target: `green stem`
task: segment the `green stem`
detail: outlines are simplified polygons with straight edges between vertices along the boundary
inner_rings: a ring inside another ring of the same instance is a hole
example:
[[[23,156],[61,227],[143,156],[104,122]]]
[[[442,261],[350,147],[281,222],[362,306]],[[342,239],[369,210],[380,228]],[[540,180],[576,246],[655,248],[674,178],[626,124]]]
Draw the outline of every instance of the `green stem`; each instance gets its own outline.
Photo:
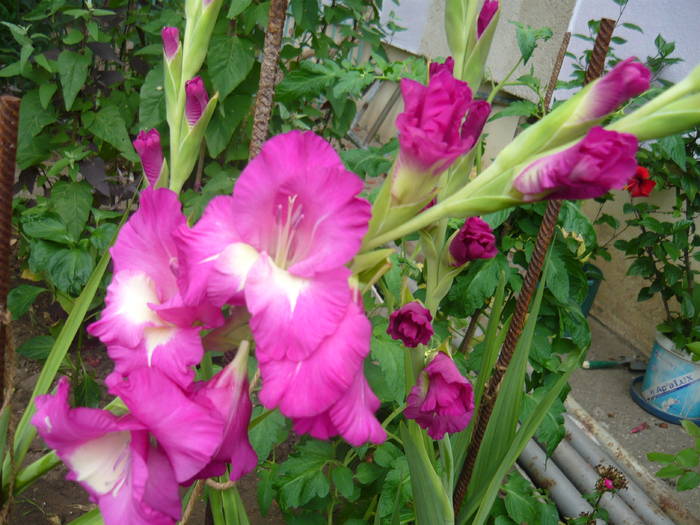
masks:
[[[522,62],[522,56],[515,64],[505,77],[492,89],[487,99],[487,103],[491,104],[498,93],[507,83],[510,78],[515,72]]]

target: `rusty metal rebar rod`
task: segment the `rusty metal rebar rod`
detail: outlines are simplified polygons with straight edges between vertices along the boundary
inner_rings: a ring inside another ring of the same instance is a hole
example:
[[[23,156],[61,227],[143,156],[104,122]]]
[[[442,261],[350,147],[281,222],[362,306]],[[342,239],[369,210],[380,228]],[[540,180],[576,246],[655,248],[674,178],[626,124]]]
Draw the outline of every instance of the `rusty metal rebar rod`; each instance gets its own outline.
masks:
[[[263,143],[267,137],[269,122],[271,117],[274,91],[278,69],[278,62],[282,36],[286,15],[288,0],[272,0],[270,6],[268,14],[268,24],[264,41],[264,54],[261,66],[259,84],[254,110],[254,116],[251,140],[249,147],[249,159],[253,159],[259,152]]]
[[[5,349],[11,344],[9,329],[10,317],[6,307],[10,278],[10,246],[12,211],[13,189],[15,174],[15,164],[17,140],[20,99],[9,95],[2,95],[0,99],[0,406],[4,404],[5,395],[6,353]]]
[[[553,236],[562,202],[558,200],[549,200],[539,229],[532,257],[527,269],[522,288],[516,300],[515,311],[507,332],[506,337],[493,373],[486,386],[466,458],[455,486],[453,501],[455,517],[459,513],[471,478],[475,462],[498,395],[503,377],[513,356],[518,341],[523,330],[531,299],[542,271],[546,254]],[[615,20],[602,19],[585,78],[586,83],[599,77],[604,70],[605,60],[615,25]],[[565,51],[569,40],[565,37],[560,54],[562,61],[556,61],[549,86],[555,86]],[[548,89],[549,100],[552,99]]]

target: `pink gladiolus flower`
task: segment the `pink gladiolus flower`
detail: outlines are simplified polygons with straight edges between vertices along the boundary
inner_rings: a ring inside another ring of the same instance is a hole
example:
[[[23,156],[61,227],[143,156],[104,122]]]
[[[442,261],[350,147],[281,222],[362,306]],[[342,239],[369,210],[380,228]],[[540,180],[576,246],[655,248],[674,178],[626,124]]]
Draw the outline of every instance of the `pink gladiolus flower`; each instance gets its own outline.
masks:
[[[176,194],[169,190],[148,188],[142,192],[140,207],[120,231],[117,241],[110,251],[114,267],[114,277],[107,290],[106,305],[100,320],[88,326],[88,332],[102,340],[108,347],[108,352],[116,364],[115,371],[116,375],[125,375],[134,369],[142,367],[158,368],[184,389],[192,382],[194,372],[191,368],[201,360],[203,351],[199,334],[201,327],[194,324],[196,320],[204,321],[205,326],[212,327],[221,322],[221,314],[205,301],[194,304],[185,304],[180,294],[178,283],[179,270],[177,246],[171,233],[187,224]]]
[[[199,77],[195,77],[185,83],[185,91],[186,97],[185,114],[189,125],[193,126],[198,122],[208,103],[209,99],[203,80]]]
[[[495,237],[489,225],[485,221],[478,217],[469,217],[452,241],[449,247],[449,251],[453,259],[453,266],[460,266],[470,261],[477,259],[486,259],[495,257],[498,253]]]
[[[191,229],[181,228],[179,236],[184,245],[184,270],[189,284],[187,299],[195,301],[206,295],[216,304],[245,304],[251,314],[250,326],[256,341],[256,350],[263,381],[260,397],[267,408],[279,407],[283,414],[295,417],[313,417],[327,411],[350,391],[368,350],[369,330],[366,318],[353,303],[348,282],[349,270],[344,266],[356,253],[368,226],[370,205],[356,196],[362,189],[361,179],[346,170],[330,144],[312,133],[291,132],[270,139],[239,177],[232,197],[218,197],[212,200],[200,221]]]
[[[177,27],[164,27],[161,32],[165,56],[167,60],[172,60],[180,48],[179,31]]]
[[[83,486],[98,505],[106,525],[172,525],[180,518],[181,508],[177,484],[172,467],[160,446],[150,442],[146,427],[130,415],[117,417],[107,411],[88,408],[71,409],[68,404],[69,383],[65,377],[58,382],[56,394],[40,396],[36,399],[37,411],[32,420],[42,438],[58,455],[69,469],[68,479],[76,481]]]
[[[410,419],[414,419],[433,439],[438,440],[442,439],[445,433],[453,433],[461,431],[469,424],[474,410],[473,393],[472,385],[461,374],[450,357],[440,351],[420,375],[417,383],[411,390],[407,398],[407,407],[403,414]]]
[[[223,370],[208,381],[195,384],[192,400],[212,413],[217,415],[225,422],[222,441],[217,451],[213,454],[211,462],[194,477],[200,479],[225,474],[227,462],[231,464],[230,480],[235,481],[255,469],[258,458],[248,439],[248,427],[252,410],[252,406],[248,392],[247,369],[247,350],[239,349],[236,359]]]
[[[486,0],[483,5],[478,17],[477,22],[477,39],[480,38],[490,23],[499,8],[499,4],[498,0]]]
[[[405,111],[397,117],[396,124],[399,131],[400,154],[399,161],[399,170],[403,168],[437,175],[447,169],[457,158],[470,150],[475,144],[485,121],[484,110],[490,106],[484,102],[473,102],[470,88],[466,83],[454,78],[450,66],[454,64],[448,61],[444,64],[431,65],[431,75],[428,87],[409,79],[402,79],[401,86],[405,107]],[[473,116],[471,109],[475,104],[476,108]]]
[[[593,198],[603,195],[612,188],[621,189],[634,174],[637,166],[635,155],[637,148],[637,139],[633,135],[604,130],[600,127],[593,127],[580,142],[573,146],[557,153],[538,159],[523,170],[515,179],[513,184],[514,188],[522,194],[525,201],[532,201],[544,198],[561,199],[576,199]]]
[[[427,344],[430,340],[434,332],[432,326],[432,316],[429,311],[419,303],[414,301],[404,305],[390,315],[387,333],[394,339],[401,340],[407,347],[415,347],[419,344]]]
[[[651,73],[646,67],[634,58],[628,58],[618,64],[608,73],[593,84],[589,92],[573,117],[574,121],[581,122],[598,119],[610,113],[623,103],[649,89],[650,85]]]
[[[145,175],[151,186],[155,185],[160,175],[164,159],[162,151],[159,132],[155,129],[147,131],[140,131],[137,137],[132,143],[139,156],[144,170]]]
[[[189,481],[206,466],[220,447],[224,436],[225,421],[217,411],[212,411],[209,406],[203,406],[188,397],[187,393],[156,369],[140,368],[130,372],[127,378],[120,378],[114,375],[107,378],[110,393],[121,398],[136,419],[143,423],[162,448],[172,467],[176,481],[180,483]]]

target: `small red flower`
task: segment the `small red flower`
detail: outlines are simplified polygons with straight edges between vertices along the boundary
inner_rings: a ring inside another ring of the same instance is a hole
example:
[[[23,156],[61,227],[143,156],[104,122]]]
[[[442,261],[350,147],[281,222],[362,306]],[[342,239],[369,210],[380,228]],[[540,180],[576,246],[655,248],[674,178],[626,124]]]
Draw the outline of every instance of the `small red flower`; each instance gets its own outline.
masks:
[[[647,169],[641,166],[637,166],[635,174],[628,182],[626,188],[632,197],[648,197],[656,184],[656,182],[650,179],[649,173]]]

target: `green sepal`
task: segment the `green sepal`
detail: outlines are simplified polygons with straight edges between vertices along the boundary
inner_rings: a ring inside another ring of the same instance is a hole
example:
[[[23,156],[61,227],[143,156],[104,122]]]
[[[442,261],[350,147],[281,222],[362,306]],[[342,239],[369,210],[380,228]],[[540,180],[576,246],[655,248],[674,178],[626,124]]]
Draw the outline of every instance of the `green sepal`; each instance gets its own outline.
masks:
[[[446,492],[442,481],[436,472],[429,457],[423,432],[414,421],[409,421],[400,425],[400,432],[409,466],[413,497],[415,505],[416,525],[454,525],[454,514],[451,499],[451,495]]]
[[[175,120],[178,114],[179,90],[182,85],[181,81],[182,67],[182,44],[173,58],[169,60],[164,56],[163,60],[164,66],[164,86],[166,105],[166,116],[170,129],[175,129]]]
[[[498,9],[480,38],[476,42],[472,49],[469,50],[458,78],[468,83],[473,93],[476,93],[483,78],[484,68],[494,36],[500,15],[500,9]],[[473,27],[471,30],[476,35],[476,23],[472,23]]]
[[[660,108],[652,114],[640,117],[633,113],[627,117],[617,121],[606,128],[614,131],[634,134],[639,141],[655,139],[677,134],[700,124],[700,93],[684,97]]]
[[[199,70],[205,59],[209,46],[209,42],[222,4],[222,0],[213,0],[209,5],[203,8],[190,21],[189,17],[185,33],[182,70],[182,80],[183,82],[192,78]],[[200,4],[202,0],[197,0]]]
[[[387,259],[396,251],[393,249],[387,248],[359,254],[353,258],[350,265],[350,269],[353,275],[358,275],[365,271],[373,268],[378,265],[387,261]]]
[[[171,159],[170,189],[178,193],[186,181],[198,159],[201,145],[207,127],[212,116],[218,100],[218,92],[209,101],[205,109],[196,124],[191,129],[187,123],[188,129],[181,136],[182,138],[176,154],[176,158]]]
[[[168,161],[164,160],[161,169],[159,176],[154,185],[155,188],[167,188],[169,180],[169,172],[167,162]]]
[[[477,39],[476,31],[479,1],[473,0],[447,0],[445,8],[445,29],[450,50],[455,63],[455,72],[459,72],[463,69],[466,58],[471,52]]]

